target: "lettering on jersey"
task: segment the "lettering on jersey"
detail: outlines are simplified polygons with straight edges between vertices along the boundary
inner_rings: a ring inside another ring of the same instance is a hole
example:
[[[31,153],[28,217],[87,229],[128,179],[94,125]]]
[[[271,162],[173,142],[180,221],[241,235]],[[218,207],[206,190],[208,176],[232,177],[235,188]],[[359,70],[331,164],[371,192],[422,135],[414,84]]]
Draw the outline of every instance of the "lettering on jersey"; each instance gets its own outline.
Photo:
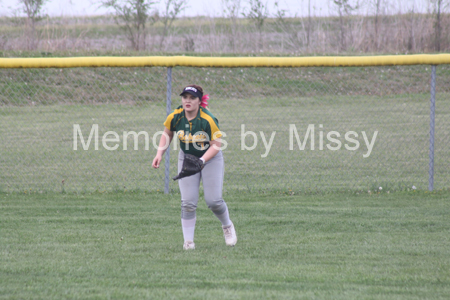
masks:
[[[206,150],[209,146],[209,137],[207,133],[201,131],[194,134],[195,135],[190,134],[192,133],[186,134],[186,132],[182,130],[180,130],[176,133],[178,138],[181,142],[182,142],[186,144],[193,144],[195,149],[200,150]]]
[[[178,136],[179,140],[185,143],[191,143],[195,142],[198,143],[203,142],[207,142],[209,141],[209,137],[207,133],[201,131],[196,133],[193,136],[190,132],[187,136],[185,132],[186,131],[180,130],[177,133],[177,138]]]

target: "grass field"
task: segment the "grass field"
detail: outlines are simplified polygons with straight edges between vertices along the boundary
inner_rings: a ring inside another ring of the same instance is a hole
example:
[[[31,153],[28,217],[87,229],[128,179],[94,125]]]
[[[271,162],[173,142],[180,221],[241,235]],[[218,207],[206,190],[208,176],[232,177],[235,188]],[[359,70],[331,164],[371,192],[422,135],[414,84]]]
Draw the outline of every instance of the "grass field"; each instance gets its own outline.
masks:
[[[406,67],[277,69],[271,68],[174,68],[172,75],[172,110],[180,104],[178,92],[194,78],[211,96],[210,107],[226,136],[227,147],[224,152],[226,162],[225,189],[229,191],[264,192],[271,191],[305,193],[347,191],[360,192],[393,191],[413,189],[428,190],[429,134],[429,86],[430,70],[428,66],[404,66]],[[164,187],[164,171],[151,169],[150,164],[156,152],[154,144],[158,144],[157,132],[161,130],[166,114],[166,68],[76,68],[72,69],[47,69],[3,70],[0,82],[0,117],[0,191],[43,192],[53,191],[80,192],[107,191],[162,191]],[[450,68],[439,65],[437,75],[435,164],[435,190],[448,189],[450,180],[449,163],[450,89]],[[94,124],[98,125],[98,151],[92,140],[88,151],[83,151],[80,136],[74,139],[74,124],[78,124],[86,142]],[[109,131],[117,132],[119,141],[105,144],[118,147],[113,151],[106,150],[101,138]],[[308,126],[313,125],[315,129],[314,142],[311,133],[303,151],[291,130],[293,124],[300,140],[304,142]],[[356,132],[359,148],[348,151],[345,146],[355,146],[343,137],[350,131]],[[132,136],[124,137],[123,132],[147,132],[148,144],[142,134],[136,144]],[[337,146],[336,142],[328,139],[328,134],[332,132],[342,145],[338,150],[329,150],[327,146]],[[174,177],[176,150],[172,150],[170,175]],[[375,141],[370,153],[362,132],[367,135],[368,141]],[[247,151],[243,145],[251,146],[256,143],[255,150]],[[266,144],[275,133],[270,149]],[[177,185],[172,183],[170,189],[177,192]],[[253,131],[257,139],[244,133]],[[75,140],[79,147],[74,151]]]
[[[313,299],[447,299],[450,291],[449,193],[445,192],[428,193],[412,191],[386,194],[371,194],[338,193],[323,195],[298,195],[290,196],[281,194],[227,193],[225,197],[238,233],[238,244],[232,248],[225,246],[219,223],[203,202],[199,204],[196,237],[196,250],[189,252],[182,250],[182,238],[179,214],[180,209],[179,194],[166,195],[159,193],[87,193],[83,194],[61,193],[0,193],[0,299]]]

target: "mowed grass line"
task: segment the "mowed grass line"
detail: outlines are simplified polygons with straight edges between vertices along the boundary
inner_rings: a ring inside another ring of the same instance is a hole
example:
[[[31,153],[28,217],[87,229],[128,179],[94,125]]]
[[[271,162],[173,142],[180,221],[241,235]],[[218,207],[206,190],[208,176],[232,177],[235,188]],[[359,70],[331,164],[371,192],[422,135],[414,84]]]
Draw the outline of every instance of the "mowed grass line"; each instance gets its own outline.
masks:
[[[17,193],[0,195],[0,299],[7,299],[287,299],[445,299],[450,293],[449,193],[400,192],[387,194],[358,195],[354,194],[299,195],[228,193],[226,199],[240,239],[234,248],[225,246],[219,223],[201,199],[197,214],[196,251],[183,252],[179,213],[179,194],[166,195],[157,193],[108,193],[78,194],[50,193],[25,195]]]

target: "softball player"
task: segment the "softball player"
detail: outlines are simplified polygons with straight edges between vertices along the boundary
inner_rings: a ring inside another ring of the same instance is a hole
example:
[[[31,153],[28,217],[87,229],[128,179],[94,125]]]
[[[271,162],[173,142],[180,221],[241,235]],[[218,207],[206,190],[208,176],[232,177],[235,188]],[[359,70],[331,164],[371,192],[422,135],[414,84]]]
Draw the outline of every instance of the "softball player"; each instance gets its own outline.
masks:
[[[178,158],[178,172],[180,172],[183,164],[184,153],[195,155],[201,159],[205,165],[201,172],[178,180],[181,193],[181,221],[184,240],[184,250],[195,249],[194,238],[196,219],[196,210],[199,198],[200,179],[203,183],[205,202],[222,224],[226,245],[233,246],[238,242],[234,226],[230,219],[227,206],[222,197],[222,192],[224,172],[224,159],[220,149],[222,135],[218,125],[218,121],[207,108],[208,95],[203,95],[203,89],[197,85],[190,85],[185,87],[180,95],[183,103],[169,115],[164,123],[164,133],[161,137],[158,151],[151,165],[155,168],[159,168],[162,157],[169,145],[175,133],[180,142],[180,150]]]

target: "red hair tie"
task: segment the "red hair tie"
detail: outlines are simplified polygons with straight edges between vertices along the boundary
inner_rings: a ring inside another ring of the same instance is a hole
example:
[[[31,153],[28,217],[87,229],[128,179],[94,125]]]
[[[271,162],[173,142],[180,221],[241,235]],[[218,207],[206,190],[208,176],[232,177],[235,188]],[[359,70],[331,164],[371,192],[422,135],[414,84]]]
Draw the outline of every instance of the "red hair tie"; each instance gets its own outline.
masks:
[[[201,107],[206,108],[208,105],[209,95],[207,94],[203,96],[202,95],[200,106],[203,106]]]

